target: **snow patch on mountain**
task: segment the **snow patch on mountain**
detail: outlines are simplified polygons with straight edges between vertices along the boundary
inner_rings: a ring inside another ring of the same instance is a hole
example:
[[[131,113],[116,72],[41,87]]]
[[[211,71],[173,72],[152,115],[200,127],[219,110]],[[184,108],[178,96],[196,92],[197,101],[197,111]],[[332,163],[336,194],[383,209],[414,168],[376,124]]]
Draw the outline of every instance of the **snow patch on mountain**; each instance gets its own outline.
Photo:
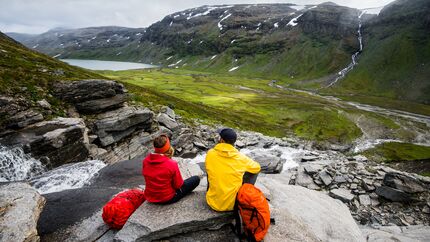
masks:
[[[232,68],[227,72],[230,72],[234,71],[240,67],[238,66]]]
[[[297,25],[298,25],[297,21],[303,14],[299,15],[298,17],[291,19],[289,23],[288,22],[287,26],[292,26],[293,27]]]
[[[220,30],[220,32],[223,28],[223,25],[220,23],[222,22],[228,18],[232,15],[230,12],[229,14],[223,17],[218,23],[218,27]],[[228,10],[225,12],[226,13]]]

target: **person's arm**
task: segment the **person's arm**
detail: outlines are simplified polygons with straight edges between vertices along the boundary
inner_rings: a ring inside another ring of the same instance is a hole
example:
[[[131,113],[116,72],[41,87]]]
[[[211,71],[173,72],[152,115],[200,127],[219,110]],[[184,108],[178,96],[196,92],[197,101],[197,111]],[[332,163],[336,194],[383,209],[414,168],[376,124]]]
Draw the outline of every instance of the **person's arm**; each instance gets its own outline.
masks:
[[[180,171],[177,163],[175,163],[175,165],[173,177],[173,182],[172,184],[174,189],[177,190],[181,188],[184,182]]]
[[[260,172],[261,168],[259,163],[244,155],[243,155],[245,163],[246,171],[247,172],[254,174],[258,174]]]

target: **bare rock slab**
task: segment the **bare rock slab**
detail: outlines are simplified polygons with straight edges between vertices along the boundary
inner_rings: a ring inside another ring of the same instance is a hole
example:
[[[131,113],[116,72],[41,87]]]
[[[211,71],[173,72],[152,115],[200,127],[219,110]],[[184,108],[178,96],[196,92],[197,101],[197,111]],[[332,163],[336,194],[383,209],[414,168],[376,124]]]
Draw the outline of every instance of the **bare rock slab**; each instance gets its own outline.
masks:
[[[173,130],[179,126],[179,124],[175,121],[176,120],[167,114],[165,113],[160,113],[157,117],[157,121],[162,125],[169,129],[169,130]]]
[[[281,172],[283,168],[283,164],[287,161],[286,160],[280,157],[280,152],[278,155],[275,151],[274,154],[257,152],[251,152],[249,155],[251,158],[259,163],[261,167],[261,172],[267,174],[276,174]]]
[[[97,119],[98,119],[95,123],[96,133],[100,140],[101,145],[104,147],[112,144],[130,135],[139,128],[149,129],[151,125],[153,114],[150,110],[146,108],[132,107],[124,107],[119,109],[98,115]]]
[[[368,242],[381,242],[379,241],[395,242],[399,241],[406,242],[421,242],[427,241],[430,237],[430,226],[420,225],[416,225],[412,226],[401,227],[395,226],[382,226],[374,228],[370,227],[365,227],[361,228],[363,234]]]
[[[11,183],[0,186],[0,242],[7,242],[11,241],[18,242],[24,241],[28,242],[33,241],[39,241],[39,238],[37,230],[37,221],[45,203],[45,199],[33,188],[29,185],[25,183]]]
[[[304,187],[308,187],[314,185],[314,182],[312,177],[306,173],[303,167],[299,167],[295,183],[297,185],[299,185]]]
[[[324,165],[318,164],[305,164],[307,165],[303,165],[304,169],[305,170],[307,174],[312,175],[316,174],[317,173],[321,170],[322,170],[323,166]]]
[[[272,241],[365,241],[359,228],[352,217],[346,205],[341,202],[330,197],[325,194],[298,186],[285,185],[282,181],[267,177],[260,177],[259,182],[267,188],[271,193],[271,215],[276,220],[276,224],[271,226],[264,240],[269,242]]]
[[[333,180],[333,179],[330,175],[326,170],[324,170],[319,173],[319,177],[324,184],[325,185],[327,186],[331,184]]]
[[[430,189],[429,186],[427,186],[422,182],[414,177],[399,173],[392,172],[388,172],[384,177],[384,182],[383,180],[384,185],[394,188],[398,189],[407,193],[416,193],[423,192]]]
[[[97,113],[112,109],[117,108],[123,105],[127,98],[126,91],[123,85],[117,82],[109,80],[80,80],[82,81],[66,82],[59,82],[54,85],[54,95],[67,102],[75,104],[76,108],[81,112],[86,113]]]
[[[349,202],[353,200],[355,196],[348,190],[341,188],[339,189],[334,189],[330,191],[329,195],[334,198],[337,199],[338,199],[344,202]]]
[[[414,201],[414,199],[412,195],[404,192],[400,190],[386,186],[379,186],[381,187],[377,187],[375,192],[380,196],[388,200],[395,202],[410,202]]]
[[[175,204],[167,205],[159,205],[146,202],[138,208],[125,225],[122,230],[117,233],[115,237],[115,241],[150,241],[168,237],[183,233],[187,233],[197,231],[208,229],[218,229],[232,221],[232,213],[221,213],[211,210],[206,203],[205,192],[199,191],[191,194]]]
[[[22,145],[26,148],[25,152],[30,152],[35,158],[47,157],[44,162],[48,167],[56,167],[63,164],[84,161],[88,156],[89,152],[87,148],[88,140],[85,123],[83,119],[77,118],[59,118],[61,117],[48,121],[39,122],[17,132],[12,133],[0,139],[0,143],[13,146],[14,145]]]

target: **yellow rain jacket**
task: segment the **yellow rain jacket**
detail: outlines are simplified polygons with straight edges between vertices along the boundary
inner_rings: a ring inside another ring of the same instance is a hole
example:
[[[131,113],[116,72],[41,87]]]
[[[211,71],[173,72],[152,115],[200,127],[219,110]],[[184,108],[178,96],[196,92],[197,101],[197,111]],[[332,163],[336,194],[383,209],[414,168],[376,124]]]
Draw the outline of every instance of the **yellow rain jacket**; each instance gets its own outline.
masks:
[[[205,162],[206,170],[208,175],[209,189],[206,195],[206,199],[209,206],[216,211],[229,211],[233,210],[237,192],[242,185],[244,172],[247,172],[255,174],[259,173],[261,168],[259,164],[248,157],[242,154],[235,148],[231,145],[226,143],[219,143],[212,149],[208,151]]]

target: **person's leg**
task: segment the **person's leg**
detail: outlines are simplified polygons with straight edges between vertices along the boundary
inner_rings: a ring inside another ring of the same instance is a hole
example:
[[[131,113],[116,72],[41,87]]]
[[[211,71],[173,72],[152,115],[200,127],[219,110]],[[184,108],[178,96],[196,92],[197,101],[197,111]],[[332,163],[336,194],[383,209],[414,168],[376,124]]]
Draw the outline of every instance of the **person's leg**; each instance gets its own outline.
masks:
[[[193,176],[189,178],[185,180],[184,179],[184,183],[180,189],[176,191],[176,193],[174,197],[168,202],[166,203],[174,203],[178,201],[190,193],[198,186],[200,182],[200,178],[197,176]]]
[[[254,174],[247,172],[246,171],[243,177],[243,185],[244,183],[253,184],[253,186],[256,182],[258,176],[258,172],[257,174]]]

